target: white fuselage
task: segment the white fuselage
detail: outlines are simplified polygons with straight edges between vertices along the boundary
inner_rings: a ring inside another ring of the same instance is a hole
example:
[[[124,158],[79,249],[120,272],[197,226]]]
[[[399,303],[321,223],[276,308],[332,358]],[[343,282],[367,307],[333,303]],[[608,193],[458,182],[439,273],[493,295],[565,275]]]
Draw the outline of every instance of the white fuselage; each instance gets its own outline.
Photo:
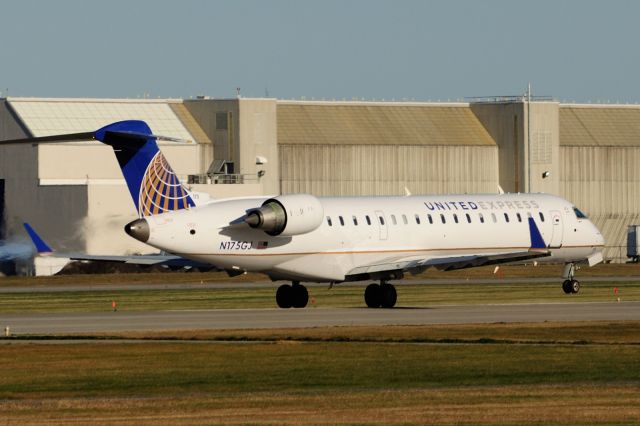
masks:
[[[265,198],[222,200],[188,210],[183,210],[147,217],[150,231],[147,244],[187,258],[212,264],[219,268],[263,272],[273,277],[304,281],[333,282],[343,281],[363,267],[402,259],[473,255],[527,250],[532,246],[528,217],[533,218],[551,255],[538,261],[543,262],[578,262],[600,253],[604,243],[601,233],[588,219],[577,217],[572,204],[562,198],[546,194],[519,194],[483,195],[471,194],[397,197],[366,197],[320,198],[324,219],[318,228],[305,234],[290,236],[271,236],[259,229],[251,228],[241,220],[248,212],[261,206]]]

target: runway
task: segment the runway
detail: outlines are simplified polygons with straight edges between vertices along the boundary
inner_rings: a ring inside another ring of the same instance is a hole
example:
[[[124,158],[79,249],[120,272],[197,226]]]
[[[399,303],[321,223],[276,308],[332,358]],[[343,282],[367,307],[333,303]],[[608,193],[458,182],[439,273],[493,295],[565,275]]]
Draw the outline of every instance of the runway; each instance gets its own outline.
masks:
[[[245,329],[296,328],[330,326],[412,325],[514,322],[570,321],[601,321],[640,320],[640,302],[611,302],[607,303],[575,303],[436,306],[432,308],[407,308],[385,309],[348,308],[266,309],[238,309],[183,311],[128,312],[32,314],[0,314],[0,328],[10,327],[11,334],[37,334],[106,333],[112,332],[211,329]]]

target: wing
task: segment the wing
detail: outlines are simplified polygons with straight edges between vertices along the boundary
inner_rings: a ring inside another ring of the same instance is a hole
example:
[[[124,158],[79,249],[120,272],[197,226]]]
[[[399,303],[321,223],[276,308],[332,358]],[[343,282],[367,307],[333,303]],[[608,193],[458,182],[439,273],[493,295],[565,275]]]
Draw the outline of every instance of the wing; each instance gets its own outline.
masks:
[[[549,256],[550,253],[533,219],[529,217],[529,227],[531,244],[529,248],[524,249],[487,251],[481,253],[458,255],[428,255],[390,258],[374,263],[357,267],[351,270],[347,275],[348,281],[362,278],[389,275],[406,271],[417,273],[432,267],[445,271],[490,265],[510,263],[517,263]]]
[[[167,254],[133,255],[92,255],[77,253],[59,253],[55,252],[50,255],[57,257],[80,261],[87,261],[110,262],[152,266],[154,265],[172,267],[189,267],[205,269],[215,269],[211,264],[193,261],[179,256]]]

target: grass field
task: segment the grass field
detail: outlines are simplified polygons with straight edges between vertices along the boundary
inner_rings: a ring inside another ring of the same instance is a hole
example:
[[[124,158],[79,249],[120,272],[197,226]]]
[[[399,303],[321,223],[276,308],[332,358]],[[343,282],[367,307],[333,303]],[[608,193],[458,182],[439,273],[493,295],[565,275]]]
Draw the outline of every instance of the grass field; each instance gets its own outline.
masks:
[[[137,340],[64,343],[55,341],[35,343],[16,342],[0,345],[0,418],[9,423],[75,422],[200,424],[205,423],[429,423],[551,424],[636,424],[640,419],[640,322],[623,322],[619,323],[519,324],[468,325],[425,327],[340,327],[292,330],[200,331],[154,336],[124,335],[120,338],[182,339],[143,341]]]
[[[640,424],[640,322],[547,323],[364,327],[330,327],[270,330],[206,330],[62,336],[20,336],[14,339],[0,339],[0,424],[215,424],[345,424],[569,424]],[[274,307],[275,286],[255,288],[216,288],[215,283],[257,279],[249,274],[232,280],[218,273],[139,274],[0,279],[0,286],[61,286],[82,284],[202,283],[204,288],[188,289],[72,291],[32,293],[3,293],[0,298],[0,312],[81,312],[111,310],[111,300],[118,300],[119,310],[197,309]],[[535,276],[560,276],[560,267],[504,267],[495,275],[492,267],[448,273],[428,273],[417,278],[496,278],[489,284],[398,285],[399,306],[424,306],[442,304],[566,302],[640,300],[640,281],[584,283],[579,295],[564,296],[558,283],[512,283],[508,279]],[[362,305],[363,285],[341,285],[329,290],[325,285],[308,288],[317,308]],[[605,265],[580,271],[581,276],[640,276],[639,265]]]
[[[275,285],[270,287],[252,288],[217,288],[213,287],[188,289],[128,290],[106,290],[86,292],[78,291],[27,293],[4,293],[0,299],[0,313],[53,312],[91,312],[112,310],[112,301],[117,301],[119,310],[139,311],[158,310],[258,308],[275,307]],[[578,295],[564,295],[558,283],[509,283],[508,278],[491,284],[448,284],[398,285],[398,306],[409,307],[420,307],[447,304],[500,303],[610,302],[620,297],[623,301],[640,301],[640,281],[630,282],[604,282],[584,283]],[[326,286],[309,286],[310,303],[308,308],[339,307],[364,307],[363,295],[364,285],[342,284],[330,289]],[[618,293],[614,294],[614,288],[618,288]]]

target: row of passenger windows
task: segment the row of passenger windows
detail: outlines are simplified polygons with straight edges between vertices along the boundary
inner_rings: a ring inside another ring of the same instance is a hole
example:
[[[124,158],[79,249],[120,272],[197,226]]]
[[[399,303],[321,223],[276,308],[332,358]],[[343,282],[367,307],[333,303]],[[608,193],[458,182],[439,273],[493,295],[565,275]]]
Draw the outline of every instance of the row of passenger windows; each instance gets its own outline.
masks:
[[[492,213],[485,218],[484,213],[477,213],[477,219],[480,223],[484,223],[490,219],[494,223],[502,220],[506,223],[511,223],[512,217],[506,212],[500,214]],[[438,215],[434,214],[427,214],[424,223],[432,224],[439,219],[440,223],[447,224],[447,218],[443,212]],[[458,213],[452,213],[452,219],[454,223],[469,223],[473,222],[472,214],[468,213],[458,216]],[[393,213],[390,216],[392,226],[401,223],[406,225],[410,222],[405,214],[400,215],[400,221]],[[522,214],[518,212],[513,219],[513,221],[522,222],[524,218]],[[358,226],[359,222],[358,217],[354,215],[351,218],[354,226]],[[420,215],[414,214],[415,223],[419,225],[422,221]],[[341,226],[345,226],[346,222],[343,216],[338,216],[338,220]],[[368,215],[364,216],[367,225],[372,225],[372,218]],[[328,226],[333,226],[333,221],[331,216],[326,217]],[[382,216],[378,216],[378,220],[381,225],[385,225],[385,218]],[[543,213],[539,212],[540,221],[544,222],[545,218]],[[532,217],[532,213],[528,212],[526,217]]]

